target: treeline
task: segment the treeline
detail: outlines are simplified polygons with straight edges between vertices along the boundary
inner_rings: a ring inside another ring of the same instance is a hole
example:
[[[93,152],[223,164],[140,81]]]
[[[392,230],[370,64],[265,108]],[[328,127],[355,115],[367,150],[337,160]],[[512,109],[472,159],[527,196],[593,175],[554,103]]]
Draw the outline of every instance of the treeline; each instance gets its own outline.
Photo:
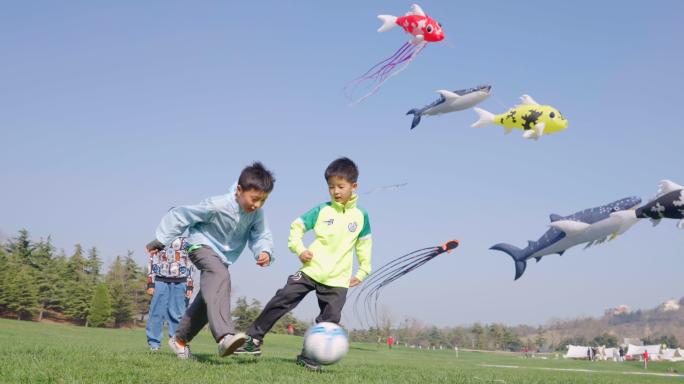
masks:
[[[145,294],[146,286],[146,270],[135,262],[130,251],[124,256],[117,256],[108,268],[107,272],[102,271],[103,262],[96,247],[85,250],[80,244],[75,244],[73,254],[67,255],[64,249],[58,250],[52,245],[50,236],[37,242],[32,241],[28,231],[22,229],[17,236],[0,243],[0,311],[4,317],[11,315],[19,320],[37,317],[37,321],[41,321],[50,312],[58,312],[75,324],[88,326],[88,316],[98,284],[104,284],[108,291],[111,311],[105,324],[116,327],[131,323],[135,326],[138,319],[148,312],[150,297]]]
[[[57,250],[52,244],[50,237],[33,242],[28,231],[22,229],[16,237],[4,240],[0,231],[0,315],[6,317],[11,316],[19,320],[34,320],[41,321],[47,316],[57,314],[62,316],[75,325],[119,327],[129,325],[135,326],[148,314],[151,297],[146,293],[147,279],[147,266],[140,266],[134,260],[130,251],[124,256],[117,256],[105,272],[100,254],[95,246],[85,251],[80,244],[75,244],[73,254],[68,255],[64,249]],[[248,304],[246,297],[239,297],[233,312],[237,329],[245,331],[261,312],[263,306],[257,299]],[[275,324],[272,333],[287,334],[287,325],[292,325],[296,335],[302,336],[313,323],[300,320],[288,313]]]
[[[425,326],[422,321],[413,317],[406,317],[395,327],[391,326],[392,322],[382,322],[383,326],[374,327],[360,330],[355,329],[349,332],[350,341],[376,343],[380,337],[380,342],[385,342],[391,336],[402,345],[427,348],[436,347],[470,349],[493,350],[512,350],[523,347],[524,343],[521,339],[516,328],[494,323],[489,325],[475,324],[468,326],[462,326],[438,328],[434,326]]]
[[[629,314],[607,315],[600,318],[584,317],[569,319],[552,318],[545,324],[545,336],[549,343],[561,350],[568,344],[577,345],[606,345],[606,347],[614,347],[624,344],[624,338],[634,338],[641,339],[646,344],[665,344],[670,348],[676,348],[680,346],[678,340],[682,340],[684,336],[684,306],[678,310],[664,311],[659,307],[648,310],[637,310]]]

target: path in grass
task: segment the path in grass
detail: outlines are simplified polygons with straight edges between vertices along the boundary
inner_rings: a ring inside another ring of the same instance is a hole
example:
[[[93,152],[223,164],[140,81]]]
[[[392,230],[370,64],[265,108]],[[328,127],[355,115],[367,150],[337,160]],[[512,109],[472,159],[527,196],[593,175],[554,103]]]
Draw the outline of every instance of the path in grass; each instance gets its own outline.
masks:
[[[398,382],[477,383],[497,382],[516,383],[653,383],[681,381],[678,377],[634,376],[611,373],[576,372],[486,367],[481,365],[514,366],[532,368],[553,368],[667,373],[668,366],[684,373],[684,363],[651,363],[648,372],[639,363],[625,363],[522,359],[516,356],[461,352],[457,360],[452,350],[422,350],[400,347],[390,351],[385,344],[379,350],[375,344],[352,343],[347,357],[337,365],[326,367],[324,373],[316,374],[295,365],[294,358],[301,349],[301,338],[281,335],[267,335],[262,358],[235,356],[220,359],[217,355],[217,347],[209,333],[203,332],[191,343],[193,353],[198,357],[198,362],[178,360],[164,341],[162,349],[156,352],[149,351],[143,330],[100,329],[0,320],[0,382],[23,382],[27,383],[56,382],[186,383],[190,382],[211,383],[228,381],[238,383],[263,382],[294,383],[394,383]]]

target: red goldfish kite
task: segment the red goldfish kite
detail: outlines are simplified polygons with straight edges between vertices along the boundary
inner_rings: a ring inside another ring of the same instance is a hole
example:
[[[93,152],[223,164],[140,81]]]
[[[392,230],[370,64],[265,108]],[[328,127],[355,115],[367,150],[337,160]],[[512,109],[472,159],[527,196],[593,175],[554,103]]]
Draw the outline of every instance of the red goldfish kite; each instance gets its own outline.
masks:
[[[379,63],[372,68],[364,75],[356,79],[343,88],[342,92],[349,98],[350,102],[350,106],[354,106],[377,92],[382,85],[389,79],[405,69],[420,51],[422,51],[428,42],[437,42],[444,39],[444,34],[440,24],[427,16],[419,6],[414,4],[411,12],[407,13],[405,17],[397,17],[389,15],[379,15],[378,17],[384,23],[378,32],[384,32],[396,26],[401,26],[407,34],[411,33],[414,37],[397,51],[393,56]],[[373,91],[352,103],[352,97],[355,89],[360,83],[372,79],[374,83],[379,80],[380,82]],[[404,62],[404,66],[400,69],[391,74],[390,73],[395,67]],[[351,93],[347,96],[346,89],[353,85]],[[380,65],[380,69],[370,73]]]

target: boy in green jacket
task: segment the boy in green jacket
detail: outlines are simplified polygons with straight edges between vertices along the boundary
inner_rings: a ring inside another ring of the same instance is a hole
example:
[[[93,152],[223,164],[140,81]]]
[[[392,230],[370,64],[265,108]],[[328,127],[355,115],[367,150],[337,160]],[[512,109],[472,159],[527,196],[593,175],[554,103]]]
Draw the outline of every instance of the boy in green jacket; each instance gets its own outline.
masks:
[[[298,255],[303,265],[295,274],[289,277],[285,286],[276,293],[247,332],[247,338],[243,347],[237,350],[236,354],[260,355],[263,337],[283,315],[295,308],[308,293],[315,290],[321,311],[315,323],[326,322],[339,323],[348,288],[356,286],[371,273],[371,231],[367,212],[357,205],[358,196],[352,193],[357,189],[358,169],[352,160],[342,157],[332,162],[324,172],[328,184],[331,201],[318,206],[292,222],[288,243],[289,249]],[[315,371],[323,370],[321,366],[310,359],[303,350],[296,363]],[[313,228],[317,239],[307,248],[303,243],[303,234]],[[355,277],[351,280],[354,248],[356,248],[359,269]]]

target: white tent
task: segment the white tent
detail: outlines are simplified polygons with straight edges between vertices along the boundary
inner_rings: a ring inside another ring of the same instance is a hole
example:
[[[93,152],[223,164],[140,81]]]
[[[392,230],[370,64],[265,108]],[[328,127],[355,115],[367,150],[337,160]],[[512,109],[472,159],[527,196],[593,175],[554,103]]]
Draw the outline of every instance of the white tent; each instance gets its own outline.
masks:
[[[661,358],[663,354],[662,345],[657,345],[637,346],[629,343],[628,350],[626,355],[631,356],[636,356],[643,355],[645,351],[648,351],[650,361],[651,360],[656,360]]]
[[[614,360],[619,354],[619,353],[617,348],[602,348],[602,354],[604,357],[604,359],[610,360]]]
[[[663,352],[664,359],[671,361],[684,361],[684,352],[680,351],[680,349],[665,349]]]
[[[587,352],[589,348],[590,347],[578,346],[568,345],[568,349],[567,358],[588,358],[588,356]]]

